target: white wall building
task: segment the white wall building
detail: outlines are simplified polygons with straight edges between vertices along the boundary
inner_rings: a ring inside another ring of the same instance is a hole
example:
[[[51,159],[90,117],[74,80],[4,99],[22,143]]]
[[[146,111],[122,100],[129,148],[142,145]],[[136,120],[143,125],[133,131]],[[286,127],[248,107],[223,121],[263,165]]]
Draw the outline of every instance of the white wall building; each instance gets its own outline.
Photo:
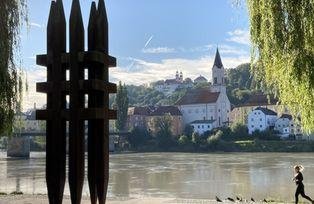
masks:
[[[255,131],[264,131],[271,128],[275,126],[275,123],[277,119],[277,113],[271,110],[266,108],[258,107],[249,113],[248,117],[248,121],[247,125],[248,125],[249,134],[251,134]]]
[[[216,121],[210,120],[197,120],[190,123],[190,124],[193,128],[194,132],[196,132],[200,135],[204,134],[205,132],[210,131],[213,129],[213,123]]]
[[[169,79],[163,80],[156,82],[153,86],[154,89],[165,94],[166,95],[170,95],[176,90],[179,88],[188,88],[193,86],[191,79],[187,78],[185,81],[183,78],[183,73],[178,71],[177,71],[174,79]]]
[[[220,55],[218,49],[217,50],[215,60],[212,70],[212,78],[217,80],[218,83],[213,83],[212,87],[205,88],[201,88],[194,90],[188,91],[177,103],[177,105],[183,115],[184,124],[187,125],[194,121],[199,120],[214,120],[213,124],[213,128],[219,127],[229,124],[229,114],[231,107],[230,102],[227,96],[226,91],[225,82],[223,78],[224,68],[221,61]],[[218,71],[214,71],[218,69]]]

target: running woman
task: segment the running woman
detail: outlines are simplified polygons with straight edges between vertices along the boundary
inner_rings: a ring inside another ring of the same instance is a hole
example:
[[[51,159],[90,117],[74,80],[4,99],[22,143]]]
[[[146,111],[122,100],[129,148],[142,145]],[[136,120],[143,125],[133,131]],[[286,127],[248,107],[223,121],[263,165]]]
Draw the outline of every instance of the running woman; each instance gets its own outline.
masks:
[[[297,186],[297,188],[295,194],[295,203],[298,204],[298,200],[299,194],[304,198],[310,201],[311,201],[312,204],[314,204],[314,202],[309,196],[305,195],[303,180],[303,176],[301,172],[305,169],[304,168],[302,165],[298,165],[294,166],[295,175],[293,179],[294,180]]]

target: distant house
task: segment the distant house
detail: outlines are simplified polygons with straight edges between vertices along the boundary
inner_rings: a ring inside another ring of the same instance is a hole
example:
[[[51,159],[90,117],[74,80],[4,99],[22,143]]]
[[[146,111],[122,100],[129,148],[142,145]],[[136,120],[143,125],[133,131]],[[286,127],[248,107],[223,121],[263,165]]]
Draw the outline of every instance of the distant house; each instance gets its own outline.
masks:
[[[246,124],[247,120],[248,114],[256,108],[259,107],[267,108],[276,112],[280,112],[282,111],[287,114],[288,110],[282,105],[278,105],[278,100],[273,97],[269,97],[266,95],[262,93],[257,93],[252,95],[251,95],[246,102],[242,104],[237,106],[233,106],[230,115],[230,122],[233,123],[239,123]]]
[[[128,129],[131,129],[135,127],[146,129],[154,133],[157,131],[154,123],[156,119],[161,118],[165,116],[169,116],[171,120],[171,131],[174,136],[176,136],[182,134],[183,130],[183,123],[182,114],[178,108],[174,106],[159,106],[155,107],[151,106],[152,107],[130,107],[128,110],[128,116],[127,123]]]
[[[148,107],[130,107],[128,110],[127,125],[128,129],[131,129],[136,127],[145,128],[146,128],[147,123],[146,120],[147,118],[150,114],[152,112],[150,108]]]
[[[290,123],[292,123],[292,116],[288,114],[283,114],[281,117],[276,120],[274,130],[278,131],[281,137],[284,138],[288,138],[291,132],[290,129]]]
[[[193,83],[191,79],[189,78],[188,78],[184,80],[183,77],[183,73],[178,71],[177,70],[175,77],[176,78],[171,79],[161,80],[154,83],[152,83],[152,85],[154,89],[167,95],[169,95],[171,94],[179,88],[188,88],[193,86]]]
[[[165,116],[169,116],[171,121],[171,131],[173,136],[177,136],[182,134],[183,132],[183,123],[182,114],[178,108],[174,106],[159,106],[154,109],[147,118],[147,127],[150,132],[155,133],[158,131],[155,126],[155,120],[159,119]]]
[[[256,108],[248,114],[248,120],[247,125],[249,132],[249,134],[251,134],[255,131],[264,131],[268,129],[272,129],[275,125],[275,123],[277,119],[277,113],[269,109],[261,107],[257,107],[259,108]]]
[[[193,128],[194,132],[195,132],[201,135],[208,131],[211,131],[214,127],[213,128],[213,124],[215,121],[213,120],[197,120],[190,123],[190,124]]]
[[[296,139],[303,139],[303,135],[301,126],[301,122],[299,118],[295,119],[290,115],[288,114],[281,114],[283,115],[279,118],[277,120],[275,124],[275,128],[273,129],[277,130],[282,138],[287,138],[291,135],[295,136]]]
[[[207,83],[208,81],[206,78],[201,75],[195,79],[194,80],[195,85],[196,84]]]

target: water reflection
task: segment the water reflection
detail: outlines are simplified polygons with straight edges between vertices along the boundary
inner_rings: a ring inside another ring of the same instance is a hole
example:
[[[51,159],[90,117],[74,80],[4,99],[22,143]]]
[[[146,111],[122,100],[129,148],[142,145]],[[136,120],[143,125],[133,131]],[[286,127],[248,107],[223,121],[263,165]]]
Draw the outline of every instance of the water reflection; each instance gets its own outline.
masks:
[[[254,153],[222,154],[193,154],[171,153],[157,153],[153,154],[135,154],[111,155],[109,189],[109,197],[134,197],[143,196],[212,199],[217,195],[223,198],[229,196],[239,195],[261,199],[265,197],[272,197],[292,201],[295,187],[291,179],[293,175],[292,166],[297,163],[302,163],[306,168],[304,174],[305,178],[306,190],[309,195],[314,195],[314,177],[314,161],[313,154],[296,154]],[[45,176],[45,163],[44,154],[40,153],[31,153],[31,160],[21,160],[5,159],[4,154],[0,155],[0,192],[22,191],[29,194],[46,193]],[[88,195],[88,186],[85,182],[83,194]],[[66,185],[65,193],[69,195],[68,185]]]

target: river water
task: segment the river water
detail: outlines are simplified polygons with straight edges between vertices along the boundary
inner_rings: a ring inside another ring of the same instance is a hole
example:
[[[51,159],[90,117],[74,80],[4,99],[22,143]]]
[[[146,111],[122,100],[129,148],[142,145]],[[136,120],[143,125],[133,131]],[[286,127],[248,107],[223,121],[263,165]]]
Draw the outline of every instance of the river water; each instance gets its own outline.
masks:
[[[253,197],[257,199],[269,198],[270,197],[283,200],[292,200],[294,195],[295,185],[291,179],[293,175],[292,166],[301,163],[305,168],[304,173],[306,192],[314,197],[314,153],[243,153],[203,154],[171,153],[139,153],[137,154],[115,154],[110,156],[110,177],[108,197],[153,197],[207,199],[213,199],[216,195],[222,198],[239,195],[249,198]],[[27,194],[46,194],[45,175],[45,153],[31,153],[31,159],[27,160],[22,160],[7,158],[5,153],[0,153],[0,192],[4,192],[9,193],[13,191],[21,191]],[[88,196],[88,184],[85,182],[83,194]],[[69,194],[68,185],[66,185],[65,194]]]

